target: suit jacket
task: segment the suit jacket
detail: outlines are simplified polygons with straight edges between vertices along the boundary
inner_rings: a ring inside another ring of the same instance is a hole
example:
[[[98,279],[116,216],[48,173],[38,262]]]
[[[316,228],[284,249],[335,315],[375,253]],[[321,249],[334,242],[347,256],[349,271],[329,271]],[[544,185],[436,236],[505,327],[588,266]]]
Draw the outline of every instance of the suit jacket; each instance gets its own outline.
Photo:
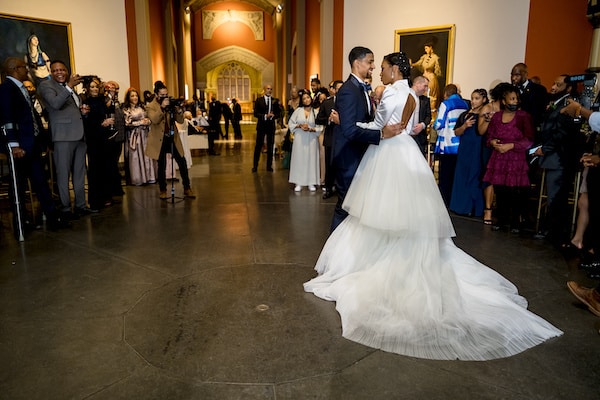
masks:
[[[242,119],[242,113],[241,106],[240,104],[236,102],[233,106],[233,120],[236,121],[241,121]]]
[[[584,135],[580,133],[580,125],[575,123],[572,118],[567,115],[560,113],[560,110],[566,106],[566,98],[563,99],[549,107],[544,116],[541,126],[538,145],[542,145],[542,151],[544,154],[540,159],[540,167],[547,169],[567,169],[574,170],[578,165],[578,161],[581,155],[585,141]]]
[[[221,119],[222,113],[222,107],[220,102],[218,101],[214,101],[209,103],[208,118],[210,124],[219,124]]]
[[[230,104],[223,102],[225,103],[221,103],[222,113],[223,116],[226,121],[232,119],[233,115],[232,111],[229,105]]]
[[[159,103],[155,99],[146,105],[146,110],[148,117],[151,121],[146,150],[146,155],[154,160],[158,160],[161,151],[162,145],[165,135],[166,114],[162,109]],[[177,150],[181,156],[184,156],[184,149],[179,134],[174,134],[174,143]],[[181,112],[175,114],[176,122],[183,123],[183,113]]]
[[[425,128],[417,135],[412,136],[422,149],[426,146],[428,142],[427,137],[427,127],[431,122],[432,117],[431,110],[431,106],[430,99],[424,95],[420,95],[419,98],[419,116],[418,123],[425,123]]]
[[[62,85],[57,82],[53,79],[46,79],[39,83],[38,92],[48,112],[51,133],[53,142],[60,141],[78,141],[83,139],[84,135],[84,130],[82,114],[77,104],[69,91]]]
[[[37,139],[34,133],[34,115],[37,116],[36,112],[32,110],[30,104],[24,96],[23,93],[16,83],[7,77],[0,86],[0,126],[7,124],[11,124],[6,130],[8,143],[16,143],[28,153],[32,152]],[[38,120],[39,135],[41,135],[43,128],[40,120]]]
[[[340,88],[336,96],[335,108],[338,112],[340,117],[340,124],[334,127],[333,136],[333,157],[332,161],[338,170],[353,176],[369,144],[379,144],[381,132],[378,130],[371,130],[359,128],[355,122],[370,122],[371,118],[368,107],[367,99],[356,77],[351,75]]]
[[[281,114],[281,108],[278,99],[271,97],[271,110],[274,115],[271,119],[264,119],[268,113],[268,107],[263,95],[255,101],[254,108],[254,117],[257,118],[257,131],[264,130],[268,133],[275,133],[275,124],[276,120],[280,118]]]
[[[527,86],[522,89],[520,96],[521,104],[521,108],[532,116],[533,121],[535,128],[539,127],[542,121],[548,101],[548,93],[544,87],[529,80]]]
[[[331,147],[333,143],[333,132],[335,125],[328,120],[332,110],[335,109],[335,97],[332,96],[326,99],[320,106],[318,114],[316,118],[316,124],[324,126],[324,130],[323,143],[324,146]]]

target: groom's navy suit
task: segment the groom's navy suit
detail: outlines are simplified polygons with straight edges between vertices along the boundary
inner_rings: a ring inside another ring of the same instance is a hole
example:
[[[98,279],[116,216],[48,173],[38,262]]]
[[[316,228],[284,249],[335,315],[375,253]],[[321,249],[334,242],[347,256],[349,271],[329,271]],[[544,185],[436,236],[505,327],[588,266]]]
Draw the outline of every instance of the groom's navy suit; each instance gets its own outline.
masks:
[[[332,162],[335,167],[338,198],[331,227],[331,232],[343,221],[348,214],[342,207],[345,196],[362,158],[367,149],[369,144],[379,144],[381,132],[380,130],[371,130],[359,128],[355,123],[360,122],[368,122],[373,119],[369,111],[369,106],[365,91],[356,77],[352,73],[336,94],[336,104],[335,109],[339,112],[340,124],[334,128],[333,139],[333,153]]]

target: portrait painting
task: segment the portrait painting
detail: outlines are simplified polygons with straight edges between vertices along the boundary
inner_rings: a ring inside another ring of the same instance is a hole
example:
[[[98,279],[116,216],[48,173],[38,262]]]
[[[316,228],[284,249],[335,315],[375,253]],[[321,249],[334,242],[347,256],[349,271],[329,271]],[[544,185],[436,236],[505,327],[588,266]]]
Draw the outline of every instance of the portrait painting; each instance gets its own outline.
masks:
[[[26,61],[32,80],[38,82],[49,77],[49,62],[55,60],[62,60],[72,72],[73,58],[71,34],[71,23],[61,22],[0,13],[0,59],[2,63],[8,57],[21,57]]]
[[[443,99],[442,93],[445,86],[452,78],[452,72],[454,48],[454,25],[446,25],[414,29],[395,30],[395,50],[405,52],[410,59],[412,68],[411,73],[412,78],[422,75],[429,79],[429,96],[431,100],[432,109],[436,110]]]

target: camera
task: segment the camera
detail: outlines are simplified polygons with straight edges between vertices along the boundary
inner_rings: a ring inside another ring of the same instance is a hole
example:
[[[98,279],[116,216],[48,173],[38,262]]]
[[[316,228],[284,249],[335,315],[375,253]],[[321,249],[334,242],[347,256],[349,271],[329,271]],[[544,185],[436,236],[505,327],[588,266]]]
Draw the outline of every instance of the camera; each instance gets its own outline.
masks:
[[[174,112],[178,109],[176,108],[180,108],[183,106],[184,100],[182,99],[171,97],[163,96],[165,97],[159,97],[158,100],[161,105],[165,98],[169,98],[169,104],[165,107],[165,111]]]

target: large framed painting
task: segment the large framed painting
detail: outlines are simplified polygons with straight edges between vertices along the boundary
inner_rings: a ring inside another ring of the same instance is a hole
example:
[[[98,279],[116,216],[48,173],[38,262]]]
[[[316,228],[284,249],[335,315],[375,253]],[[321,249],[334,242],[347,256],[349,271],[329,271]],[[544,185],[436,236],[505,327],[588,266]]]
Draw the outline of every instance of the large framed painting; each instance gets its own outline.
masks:
[[[36,82],[49,77],[49,64],[51,60],[60,60],[64,62],[71,72],[74,64],[72,46],[71,23],[4,14],[0,12],[0,61],[4,62],[6,58],[15,56],[22,58],[27,62],[30,76]]]
[[[443,98],[442,92],[444,87],[452,78],[452,74],[454,47],[455,24],[414,29],[395,30],[395,50],[405,52],[411,61],[412,69],[411,74],[413,78],[419,75],[425,75],[429,80],[429,94],[431,101],[432,109],[437,109]]]

